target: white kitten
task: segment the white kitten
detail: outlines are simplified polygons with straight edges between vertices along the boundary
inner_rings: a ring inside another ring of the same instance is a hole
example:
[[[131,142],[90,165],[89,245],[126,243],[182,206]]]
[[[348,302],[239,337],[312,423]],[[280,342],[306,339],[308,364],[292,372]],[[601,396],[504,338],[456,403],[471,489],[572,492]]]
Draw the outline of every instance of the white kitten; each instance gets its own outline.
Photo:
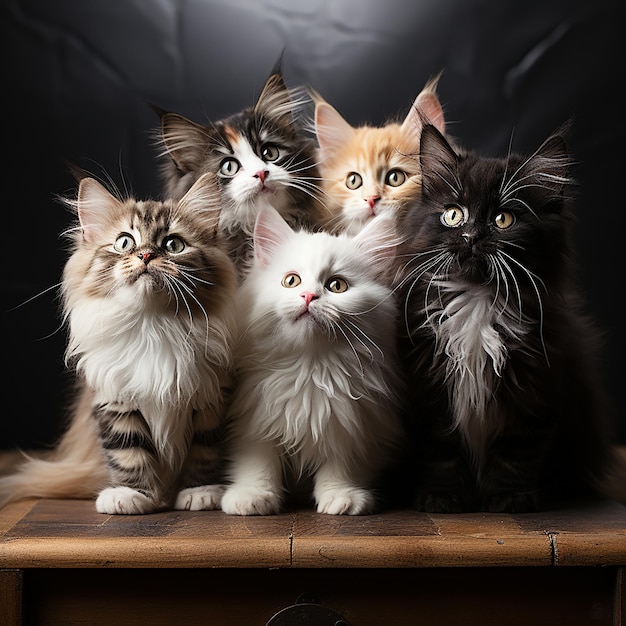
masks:
[[[231,482],[222,499],[222,508],[226,513],[246,515],[279,513],[285,494],[284,471],[291,472],[296,479],[312,474],[317,512],[333,514],[360,514],[372,512],[377,504],[373,487],[390,458],[402,434],[396,403],[400,382],[395,349],[397,305],[388,283],[396,245],[392,220],[385,218],[374,220],[355,237],[318,232],[294,231],[273,208],[260,212],[254,232],[254,266],[240,289],[239,300],[243,322],[241,338],[235,353],[237,384],[230,410],[233,433],[233,457],[229,475]]]

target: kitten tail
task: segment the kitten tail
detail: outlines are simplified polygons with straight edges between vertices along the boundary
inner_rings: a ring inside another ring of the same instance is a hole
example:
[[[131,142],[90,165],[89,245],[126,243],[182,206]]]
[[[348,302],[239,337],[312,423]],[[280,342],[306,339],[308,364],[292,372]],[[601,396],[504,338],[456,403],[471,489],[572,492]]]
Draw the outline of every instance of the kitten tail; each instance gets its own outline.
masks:
[[[91,397],[89,392],[85,392],[80,399],[73,421],[57,448],[38,457],[24,453],[24,460],[14,473],[0,478],[0,510],[5,504],[29,497],[52,498],[93,498],[108,482],[108,473],[96,432],[95,423],[91,416]]]

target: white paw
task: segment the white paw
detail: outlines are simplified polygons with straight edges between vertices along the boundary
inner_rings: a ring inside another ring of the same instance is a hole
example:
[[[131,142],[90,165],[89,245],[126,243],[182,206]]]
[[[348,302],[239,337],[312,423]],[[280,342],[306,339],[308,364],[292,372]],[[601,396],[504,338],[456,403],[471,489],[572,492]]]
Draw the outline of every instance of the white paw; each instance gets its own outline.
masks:
[[[358,515],[371,513],[375,507],[375,499],[372,493],[364,489],[349,487],[344,488],[336,488],[330,489],[319,494],[317,505],[317,512],[322,513],[336,515]]]
[[[157,508],[155,502],[147,496],[131,488],[122,486],[122,487],[107,488],[101,491],[96,500],[96,509],[99,513],[114,514],[144,514],[154,512]]]
[[[194,511],[219,509],[224,490],[224,486],[220,485],[205,485],[183,489],[178,492],[174,506],[175,510],[187,510]]]
[[[255,487],[251,487],[232,485],[227,488],[222,498],[221,507],[225,513],[233,515],[267,515],[276,514],[280,512],[282,502],[280,494],[269,490]]]

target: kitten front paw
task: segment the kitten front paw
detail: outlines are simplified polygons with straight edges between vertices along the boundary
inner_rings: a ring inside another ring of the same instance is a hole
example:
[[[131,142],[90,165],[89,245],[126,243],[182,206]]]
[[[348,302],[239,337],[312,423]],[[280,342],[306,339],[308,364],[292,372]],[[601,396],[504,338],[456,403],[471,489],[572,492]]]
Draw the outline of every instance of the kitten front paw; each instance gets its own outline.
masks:
[[[153,512],[158,509],[156,503],[149,497],[138,491],[128,487],[121,486],[119,487],[107,488],[101,491],[96,500],[96,509],[99,513],[112,514],[144,514]]]
[[[219,509],[221,505],[221,501],[225,487],[221,485],[205,485],[183,489],[178,492],[173,509],[180,510],[187,510],[194,511]]]
[[[225,492],[222,498],[221,507],[225,513],[233,515],[266,515],[277,514],[281,511],[282,501],[281,496],[277,493],[269,490],[255,487],[232,485]]]
[[[376,504],[375,499],[372,493],[364,489],[350,487],[346,488],[336,488],[325,491],[317,495],[317,512],[326,514],[337,515],[358,515],[367,514],[373,512]]]
[[[417,495],[414,501],[414,508],[419,511],[430,513],[461,513],[473,510],[467,498],[465,498],[456,493],[430,492],[424,492]]]
[[[536,490],[521,492],[504,492],[492,494],[484,498],[484,511],[496,513],[525,513],[537,511],[539,508],[539,496]]]

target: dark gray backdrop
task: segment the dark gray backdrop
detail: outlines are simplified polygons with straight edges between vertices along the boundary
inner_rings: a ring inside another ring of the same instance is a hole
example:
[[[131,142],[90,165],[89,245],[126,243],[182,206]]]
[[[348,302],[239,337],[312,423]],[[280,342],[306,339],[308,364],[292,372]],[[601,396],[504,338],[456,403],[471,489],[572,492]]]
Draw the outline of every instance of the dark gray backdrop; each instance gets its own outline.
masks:
[[[626,442],[624,387],[624,315],[621,303],[625,282],[617,251],[623,250],[626,114],[619,94],[623,90],[626,23],[622,0],[569,1],[547,0],[113,0],[4,0],[1,28],[3,49],[4,244],[2,248],[4,295],[3,355],[4,403],[0,425],[0,447],[36,447],[53,442],[60,431],[69,391],[62,364],[64,342],[55,290],[27,300],[58,283],[65,255],[59,234],[69,223],[70,215],[54,196],[74,193],[74,182],[64,163],[72,161],[100,176],[107,172],[121,189],[126,186],[141,197],[160,194],[152,135],[158,119],[146,103],[151,102],[201,121],[223,117],[253,103],[278,55],[284,50],[283,70],[288,84],[311,84],[352,123],[381,123],[391,116],[403,116],[428,78],[443,70],[439,91],[451,132],[466,146],[493,155],[504,155],[512,135],[515,150],[533,151],[551,131],[575,114],[571,148],[578,163],[575,174],[579,182],[577,240],[583,281],[593,314],[607,334],[606,379],[615,400],[617,433]]]

